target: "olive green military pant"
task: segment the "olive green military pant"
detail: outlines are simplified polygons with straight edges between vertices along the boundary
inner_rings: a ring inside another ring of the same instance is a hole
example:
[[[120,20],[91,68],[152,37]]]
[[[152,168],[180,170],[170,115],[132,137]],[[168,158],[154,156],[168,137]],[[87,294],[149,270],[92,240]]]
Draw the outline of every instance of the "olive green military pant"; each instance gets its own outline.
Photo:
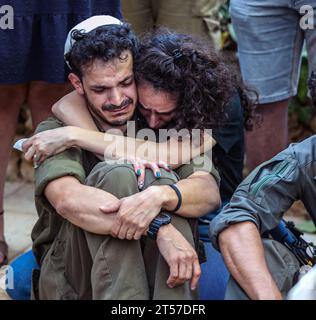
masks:
[[[225,0],[122,0],[122,11],[124,19],[131,24],[134,31],[139,34],[149,31],[154,27],[159,26],[163,26],[178,32],[208,37],[211,40],[219,41],[216,38],[220,37],[218,10],[221,4],[225,2]]]
[[[160,254],[155,241],[147,237],[143,237],[140,241],[130,240],[122,240],[105,235],[99,235],[84,231],[65,220],[57,236],[42,263],[39,281],[38,295],[40,299],[102,299],[106,300],[121,299],[191,299],[196,298],[189,288],[189,283],[170,289],[166,284],[169,274],[169,268],[164,259]],[[96,187],[109,192],[119,198],[125,197],[139,192],[136,177],[132,166],[128,164],[110,164],[103,162],[96,165],[86,180],[87,185]],[[150,170],[146,170],[145,188],[152,185],[176,183],[177,179],[176,174],[161,170],[162,175],[160,179],[155,178]],[[192,231],[186,219],[176,216],[172,216],[172,223],[185,237],[194,246]]]

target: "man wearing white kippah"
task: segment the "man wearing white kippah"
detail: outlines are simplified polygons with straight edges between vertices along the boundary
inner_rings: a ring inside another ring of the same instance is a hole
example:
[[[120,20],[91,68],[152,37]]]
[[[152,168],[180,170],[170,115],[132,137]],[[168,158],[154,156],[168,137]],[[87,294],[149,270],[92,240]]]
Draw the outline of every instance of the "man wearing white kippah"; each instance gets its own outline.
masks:
[[[159,167],[159,175],[147,170],[143,188],[139,187],[133,166],[128,163],[112,164],[101,162],[93,153],[75,148],[71,148],[47,159],[37,167],[35,195],[39,218],[32,232],[33,251],[41,269],[37,282],[34,273],[33,282],[33,298],[47,299],[193,299],[200,272],[199,262],[195,251],[192,231],[185,215],[172,214],[172,218],[166,214],[159,214],[159,210],[174,211],[190,207],[190,203],[182,199],[177,185],[178,176]],[[105,132],[111,127],[126,132],[127,121],[134,119],[137,96],[133,73],[133,58],[138,46],[136,38],[127,25],[110,16],[95,16],[84,21],[70,31],[65,46],[65,58],[71,70],[69,78],[77,92],[85,97],[89,110],[98,129]],[[122,204],[119,199],[126,199],[135,194],[133,207],[139,206],[154,193],[161,193],[160,185],[173,185],[166,194],[172,194],[163,205],[157,204],[158,212],[150,212],[150,216],[154,213],[149,226],[144,222],[143,233],[136,232],[131,235],[121,226],[117,238],[112,236],[117,212]],[[217,186],[212,180],[212,175],[207,175],[206,184],[201,184],[201,189],[207,189],[213,196],[214,202],[206,201],[204,207],[200,205],[200,215],[217,207],[220,201]],[[55,119],[48,119],[37,128],[37,132],[45,131],[63,126],[61,122]],[[28,155],[35,153],[35,146],[30,146],[27,151]]]

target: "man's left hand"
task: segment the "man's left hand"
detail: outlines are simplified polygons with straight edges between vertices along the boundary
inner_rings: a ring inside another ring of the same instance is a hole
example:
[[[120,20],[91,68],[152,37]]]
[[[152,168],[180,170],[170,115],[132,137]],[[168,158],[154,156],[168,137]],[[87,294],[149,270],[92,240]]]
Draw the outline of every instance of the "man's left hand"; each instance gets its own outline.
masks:
[[[197,288],[197,284],[201,274],[201,270],[197,254],[195,250],[191,245],[184,237],[172,224],[169,224],[160,228],[157,236],[157,244],[160,252],[169,266],[170,274],[166,284],[169,288],[173,288],[177,286],[182,285],[187,281],[190,281],[191,290],[195,290]]]
[[[145,233],[153,219],[158,215],[161,210],[162,204],[162,196],[157,186],[153,186],[141,192],[122,199],[120,201],[120,207],[117,213],[117,217],[113,227],[111,235],[120,239],[135,240],[139,240],[144,233]]]

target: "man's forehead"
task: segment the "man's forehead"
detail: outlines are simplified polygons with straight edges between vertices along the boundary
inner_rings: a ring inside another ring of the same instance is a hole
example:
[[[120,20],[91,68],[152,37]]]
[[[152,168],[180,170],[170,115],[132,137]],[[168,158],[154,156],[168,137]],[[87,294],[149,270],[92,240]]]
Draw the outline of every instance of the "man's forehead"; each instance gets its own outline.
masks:
[[[133,74],[133,59],[132,54],[128,51],[124,51],[119,58],[115,58],[111,60],[106,62],[100,59],[95,59],[91,64],[86,66],[83,71],[83,77],[91,80],[95,79],[106,78],[112,78],[118,80],[118,81],[123,80],[127,76]]]

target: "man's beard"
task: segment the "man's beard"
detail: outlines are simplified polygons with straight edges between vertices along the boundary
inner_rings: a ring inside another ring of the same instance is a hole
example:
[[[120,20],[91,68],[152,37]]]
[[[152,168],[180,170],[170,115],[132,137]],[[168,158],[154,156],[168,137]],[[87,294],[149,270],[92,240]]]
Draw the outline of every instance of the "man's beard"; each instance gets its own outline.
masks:
[[[99,126],[103,128],[104,124],[108,125],[112,127],[118,127],[125,126],[130,119],[118,120],[109,121],[101,114],[100,114],[96,111],[97,109],[90,101],[86,93],[84,93],[84,97],[90,113],[98,125]],[[114,111],[118,109],[120,109],[128,105],[133,103],[133,99],[129,98],[127,98],[118,106],[117,106],[110,104],[105,105],[101,107],[103,111]]]

